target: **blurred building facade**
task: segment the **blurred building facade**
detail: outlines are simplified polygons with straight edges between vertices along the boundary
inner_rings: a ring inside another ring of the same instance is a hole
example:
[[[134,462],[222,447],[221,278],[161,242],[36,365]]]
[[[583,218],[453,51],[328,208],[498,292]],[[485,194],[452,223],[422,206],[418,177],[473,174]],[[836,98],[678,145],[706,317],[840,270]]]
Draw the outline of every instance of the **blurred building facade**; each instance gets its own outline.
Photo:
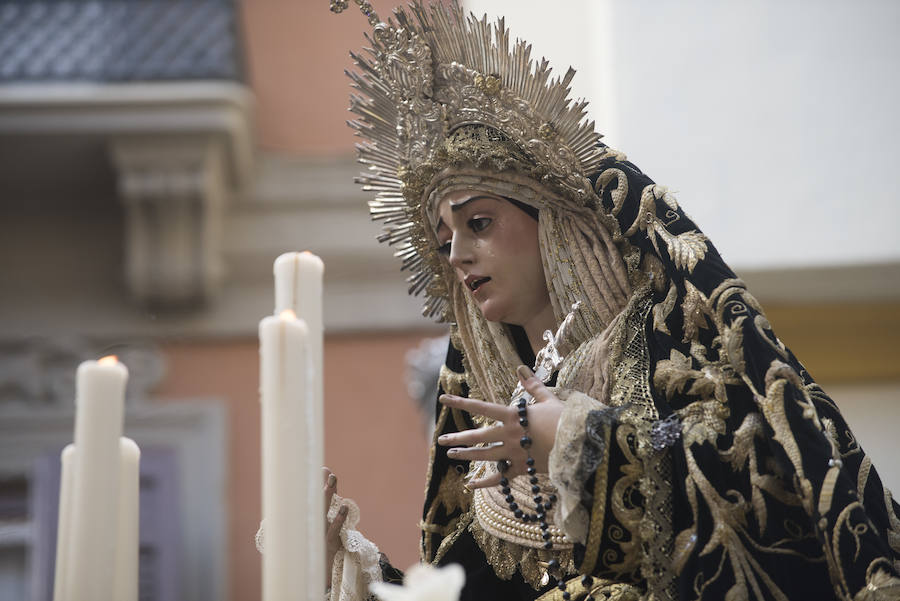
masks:
[[[339,476],[339,492],[360,502],[363,530],[401,567],[414,562],[428,438],[422,415],[410,396],[427,395],[427,359],[443,330],[419,317],[419,301],[408,298],[397,262],[373,240],[380,229],[368,220],[364,195],[354,183],[353,136],[344,124],[349,87],[342,70],[352,67],[347,51],[363,46],[364,19],[359,14],[331,15],[325,0],[164,0],[0,1],[0,598],[51,598],[59,450],[72,439],[75,368],[80,360],[117,353],[130,369],[125,432],[142,446],[141,599],[252,600],[260,595],[260,558],[252,542],[260,516],[257,321],[273,309],[271,262],[285,250],[312,250],[325,260],[326,462]],[[734,265],[761,299],[777,332],[839,403],[853,426],[877,460],[898,450],[896,441],[879,435],[878,425],[900,417],[900,254],[889,247],[877,261],[861,255],[846,261],[739,261]],[[599,110],[600,129],[615,132],[635,162],[667,184],[652,168],[668,157],[685,173],[682,157],[698,139],[715,147],[714,133],[696,126],[697,140],[683,139],[669,153],[627,108],[641,98],[658,120],[696,120],[709,110],[698,104],[685,115],[666,114],[673,100],[647,101],[649,83],[628,74],[660,56],[666,40],[640,54],[627,45],[650,28],[662,35],[679,17],[642,4],[571,2],[550,29],[537,2],[474,7],[506,14],[515,34],[535,40],[560,69],[573,62]],[[745,218],[725,199],[708,219],[691,211],[721,249],[728,249],[734,230],[718,229]],[[718,24],[702,20],[704,2],[681,15],[693,40]],[[616,97],[604,89],[610,68],[595,56],[603,53],[618,65]],[[822,237],[842,231],[839,217],[826,215]],[[574,43],[574,58],[557,55],[553,40]],[[689,188],[700,198],[728,191],[727,181],[713,191]],[[394,4],[381,0],[372,4],[385,17]],[[793,194],[801,214],[813,201]],[[407,354],[421,349],[410,361],[414,377],[408,385]],[[897,185],[885,184],[895,207]],[[865,36],[851,31],[850,49]],[[885,478],[900,487],[900,472]],[[693,198],[679,195],[690,212]]]
[[[60,449],[73,437],[74,370],[80,361],[115,352],[130,368],[125,430],[142,447],[141,599],[257,599],[260,591],[260,557],[252,541],[260,519],[257,322],[273,308],[272,260],[284,251],[310,249],[325,260],[328,463],[341,477],[341,492],[359,499],[377,540],[404,565],[414,561],[426,446],[424,421],[407,395],[405,357],[422,339],[442,332],[420,318],[389,253],[378,247],[362,194],[352,182],[356,170],[343,113],[347,91],[341,70],[348,65],[347,50],[361,39],[363,20],[333,20],[326,4],[300,2],[162,1],[0,2],[0,380],[0,598],[51,599]],[[388,486],[396,494],[378,499],[370,492]],[[334,93],[318,94],[324,75]],[[393,467],[416,456],[407,472]],[[372,456],[385,472],[376,479]]]

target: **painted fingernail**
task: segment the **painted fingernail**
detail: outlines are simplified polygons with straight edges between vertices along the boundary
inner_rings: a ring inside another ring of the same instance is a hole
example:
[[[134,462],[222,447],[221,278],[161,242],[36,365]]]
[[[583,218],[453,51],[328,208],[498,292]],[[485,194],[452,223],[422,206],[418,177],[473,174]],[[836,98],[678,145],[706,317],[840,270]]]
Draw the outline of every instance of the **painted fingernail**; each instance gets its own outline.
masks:
[[[327,479],[327,483],[329,487],[333,487],[336,485],[336,481],[337,481],[336,477],[334,474],[330,474]]]
[[[524,365],[520,365],[517,369],[517,373],[521,380],[526,380],[534,376],[534,374],[528,366]]]
[[[449,438],[449,436],[447,435],[440,435],[437,440],[438,440],[439,443],[442,443],[446,442]]]
[[[457,448],[452,448],[447,451],[448,456],[449,455],[457,455],[459,451],[458,450]]]

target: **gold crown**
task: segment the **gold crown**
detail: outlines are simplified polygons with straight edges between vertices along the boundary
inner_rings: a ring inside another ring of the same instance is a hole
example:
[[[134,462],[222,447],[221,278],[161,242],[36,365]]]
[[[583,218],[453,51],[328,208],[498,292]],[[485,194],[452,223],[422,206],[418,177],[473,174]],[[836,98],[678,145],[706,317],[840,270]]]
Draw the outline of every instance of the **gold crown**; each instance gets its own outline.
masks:
[[[569,84],[575,72],[571,67],[562,78],[552,78],[548,60],[532,61],[530,44],[518,39],[513,45],[502,17],[492,26],[485,17],[466,16],[455,1],[427,6],[416,0],[406,10],[398,8],[387,22],[381,21],[367,0],[355,0],[374,30],[365,36],[371,45],[363,54],[351,53],[360,71],[348,73],[358,94],[351,94],[351,111],[359,117],[349,123],[364,141],[357,145],[359,161],[368,167],[356,181],[377,195],[369,204],[373,219],[385,221],[385,231],[378,239],[394,247],[404,269],[412,272],[408,280],[411,295],[426,291],[425,316],[443,316],[448,291],[441,281],[440,260],[425,228],[429,227],[422,205],[425,190],[445,167],[463,162],[495,169],[518,169],[566,198],[590,206],[597,200],[587,176],[595,171],[606,150],[592,122],[586,121],[586,100],[571,101]],[[340,12],[348,7],[348,0],[331,0],[331,11]]]

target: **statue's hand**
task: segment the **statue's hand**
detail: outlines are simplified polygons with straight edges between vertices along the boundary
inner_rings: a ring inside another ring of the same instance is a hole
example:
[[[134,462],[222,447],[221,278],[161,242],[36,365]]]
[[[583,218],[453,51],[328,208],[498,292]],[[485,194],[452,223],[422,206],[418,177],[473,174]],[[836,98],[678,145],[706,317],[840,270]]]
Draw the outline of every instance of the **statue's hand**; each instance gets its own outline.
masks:
[[[342,505],[333,521],[329,522],[327,516],[333,497],[337,490],[337,478],[327,467],[323,467],[323,473],[325,481],[324,490],[324,498],[326,542],[325,548],[326,588],[330,586],[333,562],[337,553],[342,547],[340,535],[345,520],[348,514],[348,506]]]
[[[478,400],[443,394],[439,400],[445,405],[496,420],[495,425],[440,436],[437,443],[443,446],[451,446],[447,455],[455,459],[492,461],[505,460],[510,463],[505,475],[509,477],[526,473],[526,458],[531,455],[535,462],[534,466],[538,472],[547,472],[549,455],[555,441],[556,429],[564,404],[525,366],[520,366],[517,370],[522,387],[535,398],[535,403],[527,408],[527,428],[521,426],[516,406],[502,406]],[[504,474],[495,473],[490,476],[469,482],[469,488],[479,488],[498,485]],[[532,442],[531,446],[527,451],[519,444],[526,431]],[[480,447],[472,446],[479,444],[490,445]]]

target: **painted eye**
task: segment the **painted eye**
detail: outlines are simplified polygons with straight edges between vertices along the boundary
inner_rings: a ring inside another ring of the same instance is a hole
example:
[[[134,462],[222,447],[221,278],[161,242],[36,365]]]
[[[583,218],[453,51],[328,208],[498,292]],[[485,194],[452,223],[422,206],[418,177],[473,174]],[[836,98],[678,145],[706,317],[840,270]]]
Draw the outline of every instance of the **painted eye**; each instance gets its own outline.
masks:
[[[478,232],[482,231],[488,227],[491,223],[491,218],[485,217],[478,218],[474,218],[469,220],[468,224],[470,228],[473,232]]]
[[[442,245],[437,248],[437,252],[441,255],[445,256],[449,256],[451,251],[451,243],[448,241]]]

